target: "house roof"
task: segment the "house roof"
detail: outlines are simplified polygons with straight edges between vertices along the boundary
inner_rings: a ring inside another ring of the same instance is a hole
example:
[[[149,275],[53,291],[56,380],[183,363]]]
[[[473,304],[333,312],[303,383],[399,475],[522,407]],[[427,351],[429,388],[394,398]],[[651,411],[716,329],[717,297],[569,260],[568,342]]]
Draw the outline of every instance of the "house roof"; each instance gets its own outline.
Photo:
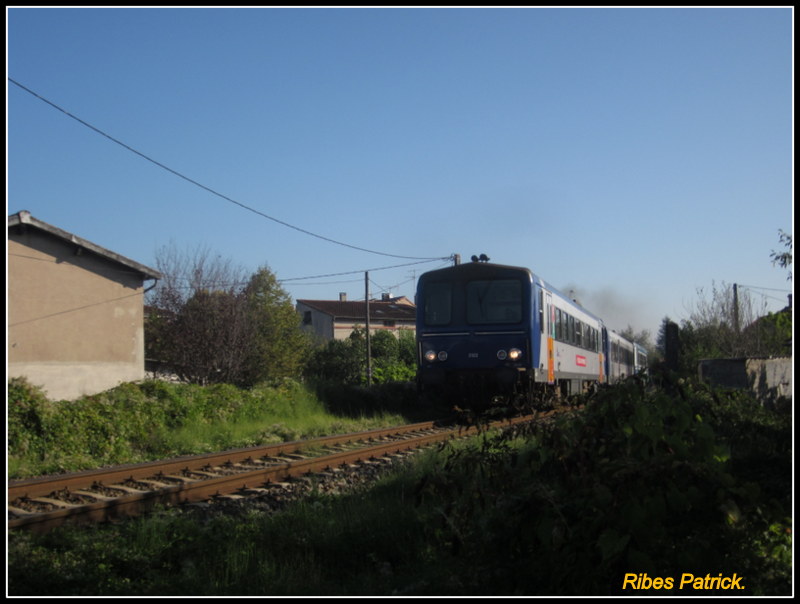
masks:
[[[365,301],[335,301],[298,299],[297,303],[331,316],[336,319],[366,320]],[[370,301],[369,305],[370,313],[370,320],[395,320],[414,321],[416,317],[416,308],[413,304],[401,303],[394,301]]]
[[[161,279],[164,275],[156,270],[134,261],[75,235],[44,222],[34,217],[27,211],[23,210],[8,217],[8,229],[21,229],[29,226],[91,252],[112,262],[117,263],[142,274],[144,279]]]

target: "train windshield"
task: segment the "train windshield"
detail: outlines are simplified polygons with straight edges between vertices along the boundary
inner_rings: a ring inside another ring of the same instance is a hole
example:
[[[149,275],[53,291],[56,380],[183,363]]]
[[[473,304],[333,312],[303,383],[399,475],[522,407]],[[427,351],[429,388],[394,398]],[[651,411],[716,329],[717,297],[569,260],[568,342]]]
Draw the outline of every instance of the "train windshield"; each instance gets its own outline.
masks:
[[[484,280],[467,282],[466,297],[467,320],[468,324],[504,324],[519,323],[522,319],[522,291],[521,282],[517,280]]]
[[[433,326],[440,325],[449,325],[451,320],[452,285],[446,282],[428,284],[425,291],[424,307],[425,324]]]

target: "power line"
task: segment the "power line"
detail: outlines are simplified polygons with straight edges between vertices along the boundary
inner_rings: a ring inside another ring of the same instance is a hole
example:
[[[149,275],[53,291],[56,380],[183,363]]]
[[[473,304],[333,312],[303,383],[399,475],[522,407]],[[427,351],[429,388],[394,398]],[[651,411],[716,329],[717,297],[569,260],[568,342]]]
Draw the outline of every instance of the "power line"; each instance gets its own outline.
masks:
[[[291,281],[297,281],[309,279],[323,278],[368,272],[373,271],[385,270],[436,261],[443,259],[441,258],[436,258],[434,259],[428,259],[415,262],[401,264],[397,265],[359,270],[325,274],[302,277],[283,279],[277,279],[281,283]]]
[[[763,298],[783,303],[785,303],[788,301],[785,299],[777,298],[777,297],[763,293],[757,292],[756,293]],[[746,290],[755,292],[757,288],[752,288],[748,286],[739,285],[739,287]],[[762,289],[771,289],[769,288],[759,288]],[[784,290],[775,290],[778,291],[786,291]]]
[[[779,288],[771,288],[754,286],[748,285],[738,284],[739,286],[744,288],[760,290],[775,291],[786,293],[790,293],[790,290]]]
[[[341,242],[306,230],[266,214],[243,203],[235,200],[204,185],[165,165],[126,144],[71,113],[23,85],[9,77],[8,80],[23,90],[83,125],[135,154],[159,167],[184,180],[208,192],[240,207],[267,219],[302,233],[331,243],[360,251],[378,255],[404,259],[424,260],[428,261],[439,260],[445,258],[424,258],[399,255],[376,251]]]

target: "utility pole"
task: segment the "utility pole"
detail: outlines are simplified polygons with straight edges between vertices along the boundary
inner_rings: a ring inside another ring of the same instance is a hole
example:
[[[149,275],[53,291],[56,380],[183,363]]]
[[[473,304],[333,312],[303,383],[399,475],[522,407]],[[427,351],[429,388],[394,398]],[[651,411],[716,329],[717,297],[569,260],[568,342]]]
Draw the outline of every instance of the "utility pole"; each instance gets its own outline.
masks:
[[[735,282],[733,285],[733,313],[734,325],[735,333],[739,334],[740,328],[739,311],[738,290],[738,286]]]
[[[369,291],[369,282],[368,271],[365,271],[365,294],[366,316],[366,363],[367,371],[366,369],[367,385],[371,387],[372,379],[371,350],[370,325]]]

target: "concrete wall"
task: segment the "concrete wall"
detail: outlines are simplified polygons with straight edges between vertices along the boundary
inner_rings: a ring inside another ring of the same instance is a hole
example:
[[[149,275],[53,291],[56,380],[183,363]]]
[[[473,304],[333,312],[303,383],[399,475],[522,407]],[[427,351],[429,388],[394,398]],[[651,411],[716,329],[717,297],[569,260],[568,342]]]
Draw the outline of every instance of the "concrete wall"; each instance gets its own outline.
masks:
[[[752,389],[761,404],[771,408],[782,408],[791,404],[793,395],[792,374],[792,358],[744,359],[714,359],[701,361],[699,367],[699,378],[716,386],[740,389]]]
[[[297,311],[303,318],[302,328],[312,333],[321,341],[326,341],[334,338],[334,326],[332,317],[315,309],[311,308],[304,304],[298,302],[297,307]],[[310,318],[310,322],[306,322],[307,318]]]
[[[26,229],[22,232],[8,232],[8,377],[24,376],[32,383],[43,387],[50,399],[71,399],[105,390],[125,381],[143,379],[144,372],[143,276],[135,271],[35,229]]]

